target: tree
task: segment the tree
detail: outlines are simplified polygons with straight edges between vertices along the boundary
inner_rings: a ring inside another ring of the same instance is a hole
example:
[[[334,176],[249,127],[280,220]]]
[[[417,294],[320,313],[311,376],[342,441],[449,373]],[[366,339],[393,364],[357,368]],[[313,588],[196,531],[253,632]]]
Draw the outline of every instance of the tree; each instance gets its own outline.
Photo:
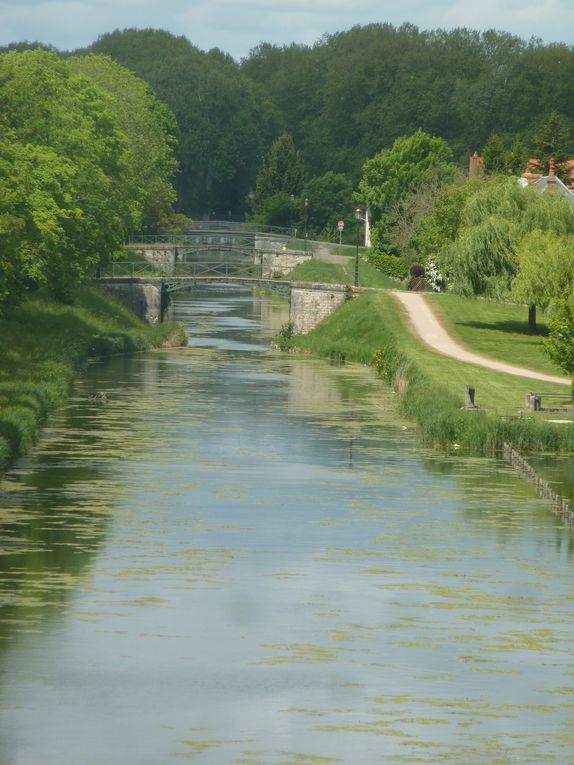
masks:
[[[482,150],[482,155],[484,166],[484,170],[489,173],[501,174],[505,172],[507,168],[507,161],[505,145],[501,137],[496,132],[492,132]]]
[[[551,359],[568,374],[574,374],[574,306],[571,298],[561,301],[549,323],[549,336],[544,345]]]
[[[160,193],[170,195],[164,184],[169,167],[173,168],[162,125],[162,109],[153,117],[154,102],[146,86],[110,62],[91,61],[90,66],[104,80],[109,77],[109,93],[103,90],[90,78],[75,71],[79,63],[42,50],[0,54],[0,304],[17,303],[31,290],[45,284],[59,299],[69,299],[72,287],[113,256],[125,240],[126,234],[140,224],[146,193],[142,186],[145,178]],[[145,112],[133,118],[140,130],[126,126],[127,135],[120,129],[126,120],[116,92],[124,91],[126,101]],[[152,176],[155,172],[160,176],[155,187]],[[142,166],[133,168],[136,156]],[[137,152],[138,140],[142,142],[142,151]]]
[[[574,233],[574,208],[570,202],[552,195],[542,195],[532,188],[523,188],[513,179],[499,179],[484,186],[482,190],[468,199],[463,211],[457,237],[443,251],[441,264],[450,283],[455,290],[468,295],[488,295],[494,297],[509,297],[519,269],[520,252],[524,260],[521,266],[523,273],[527,273],[526,261],[539,241],[532,232],[552,232],[556,235],[570,235]],[[533,287],[530,292],[525,279],[519,280],[521,299],[534,294]],[[531,302],[529,312],[529,329],[535,331],[535,304]]]
[[[27,292],[43,284],[50,284],[54,269],[59,270],[69,248],[66,233],[71,220],[79,217],[81,213],[74,204],[69,189],[76,170],[71,162],[59,156],[51,149],[18,142],[13,131],[4,126],[0,143],[0,311],[8,305],[17,304]]]
[[[529,153],[525,145],[520,136],[516,136],[506,154],[506,171],[513,175],[518,176],[525,172],[529,157]]]
[[[253,205],[254,212],[259,215],[263,210],[267,200],[279,194],[298,197],[303,187],[304,177],[304,168],[300,152],[296,150],[292,137],[284,131],[272,144],[267,155],[262,164],[257,175]]]
[[[282,121],[265,90],[246,76],[232,58],[216,49],[204,54],[183,36],[177,37],[165,31],[128,29],[104,35],[90,48],[91,52],[108,55],[150,84],[156,97],[169,106],[177,121],[178,130],[176,156],[181,168],[176,180],[179,211],[194,215],[214,211],[227,216],[231,210],[236,216],[243,213],[248,193],[253,187],[261,156],[282,127]]]
[[[59,217],[58,246],[41,253],[35,249],[36,257],[41,256],[40,271],[58,297],[69,295],[69,286],[100,262],[111,256],[124,241],[127,231],[139,222],[140,209],[137,189],[130,173],[126,171],[126,143],[120,132],[116,129],[108,98],[89,79],[73,74],[68,62],[42,50],[0,55],[0,103],[13,141],[34,149],[44,157],[49,150],[55,167],[66,173],[66,183],[59,191],[53,186],[52,201],[47,203],[68,211]],[[28,231],[26,237],[34,237],[34,233]]]
[[[444,252],[458,236],[462,222],[464,208],[469,198],[484,188],[486,181],[480,178],[469,178],[465,183],[448,185],[433,200],[433,205],[431,210],[420,222],[413,236],[413,243],[417,251],[421,262],[425,263],[431,258],[436,259],[440,267],[444,269],[443,256]]]
[[[315,177],[308,181],[303,192],[303,196],[309,199],[308,212],[308,229],[316,235],[327,234],[334,234],[337,229],[337,224],[340,219],[349,222],[353,217],[353,190],[351,180],[345,175],[329,171],[323,175]]]
[[[142,230],[154,232],[160,230],[170,217],[176,196],[171,180],[174,176],[178,166],[173,153],[177,126],[172,112],[167,106],[156,99],[149,85],[106,56],[93,55],[69,58],[69,64],[73,71],[86,76],[109,94],[115,126],[127,138],[129,154],[126,171],[131,173],[134,184],[138,189],[142,207]]]
[[[564,295],[570,295],[574,290],[574,243],[571,236],[560,235],[553,230],[542,231],[535,229],[524,236],[517,246],[518,262],[516,275],[512,284],[512,292],[515,297],[531,306],[531,331],[535,331],[535,312],[532,308],[536,306],[545,310],[554,304],[560,302]]]
[[[362,177],[359,183],[359,192],[363,200],[379,215],[389,211],[396,204],[422,184],[427,183],[433,178],[441,181],[452,177],[455,171],[451,149],[443,139],[430,136],[419,129],[414,135],[396,139],[391,148],[383,150],[364,164]]]
[[[545,176],[549,173],[550,161],[554,161],[556,174],[563,180],[568,179],[569,171],[565,164],[572,154],[573,148],[572,130],[570,122],[557,112],[553,110],[547,119],[534,135],[533,144],[533,157],[538,161],[540,169]]]

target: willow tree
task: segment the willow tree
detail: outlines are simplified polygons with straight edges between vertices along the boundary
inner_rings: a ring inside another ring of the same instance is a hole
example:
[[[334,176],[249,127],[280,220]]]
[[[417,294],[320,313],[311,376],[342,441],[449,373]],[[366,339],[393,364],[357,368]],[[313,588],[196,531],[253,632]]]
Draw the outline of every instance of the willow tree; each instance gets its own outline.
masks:
[[[512,285],[512,292],[518,298],[528,303],[534,303],[544,309],[548,308],[551,304],[574,291],[574,242],[571,237],[558,235],[553,231],[534,230],[524,237],[517,248],[518,256],[517,273]]]
[[[526,273],[528,259],[532,257],[535,238],[531,233],[535,231],[564,236],[574,233],[574,207],[570,202],[550,194],[543,195],[531,188],[523,188],[513,179],[505,179],[487,185],[478,193],[468,199],[462,214],[462,221],[456,238],[444,253],[443,265],[449,282],[454,290],[467,295],[484,295],[500,298],[528,299],[529,305],[529,331],[536,332],[536,291],[526,289],[524,278],[514,283],[520,268],[522,274]]]

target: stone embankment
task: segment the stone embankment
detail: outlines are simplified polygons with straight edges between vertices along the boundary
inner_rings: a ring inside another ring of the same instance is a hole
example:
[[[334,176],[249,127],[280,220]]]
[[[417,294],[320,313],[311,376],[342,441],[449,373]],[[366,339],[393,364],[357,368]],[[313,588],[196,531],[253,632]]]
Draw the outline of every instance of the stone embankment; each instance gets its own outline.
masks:
[[[551,501],[554,511],[561,516],[565,523],[570,525],[574,525],[574,509],[572,503],[557,493],[552,487],[548,481],[539,476],[525,458],[509,444],[505,443],[503,447],[503,456],[517,471],[521,476],[527,479],[541,497]]]

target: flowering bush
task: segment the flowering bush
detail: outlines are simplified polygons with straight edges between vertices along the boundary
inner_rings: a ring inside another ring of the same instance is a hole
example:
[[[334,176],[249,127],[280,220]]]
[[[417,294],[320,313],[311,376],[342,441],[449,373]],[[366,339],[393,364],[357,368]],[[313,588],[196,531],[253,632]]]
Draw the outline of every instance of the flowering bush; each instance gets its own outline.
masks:
[[[440,272],[436,263],[433,258],[428,258],[426,265],[426,281],[431,290],[435,292],[440,292],[445,289],[445,280],[443,276]]]

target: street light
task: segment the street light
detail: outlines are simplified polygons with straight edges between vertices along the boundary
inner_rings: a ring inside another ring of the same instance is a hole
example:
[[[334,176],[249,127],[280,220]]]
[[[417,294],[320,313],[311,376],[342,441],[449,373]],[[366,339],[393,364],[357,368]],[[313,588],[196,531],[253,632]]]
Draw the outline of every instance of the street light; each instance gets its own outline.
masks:
[[[355,257],[354,280],[354,286],[357,287],[359,286],[359,230],[361,221],[365,222],[367,218],[363,217],[361,208],[357,208],[355,211],[356,227],[356,253]]]
[[[290,195],[290,236],[293,236],[293,208],[295,200],[295,196],[292,192]]]
[[[308,205],[309,201],[307,197],[304,200],[304,246],[305,254],[307,254],[307,240],[308,232],[307,234],[308,212]]]

